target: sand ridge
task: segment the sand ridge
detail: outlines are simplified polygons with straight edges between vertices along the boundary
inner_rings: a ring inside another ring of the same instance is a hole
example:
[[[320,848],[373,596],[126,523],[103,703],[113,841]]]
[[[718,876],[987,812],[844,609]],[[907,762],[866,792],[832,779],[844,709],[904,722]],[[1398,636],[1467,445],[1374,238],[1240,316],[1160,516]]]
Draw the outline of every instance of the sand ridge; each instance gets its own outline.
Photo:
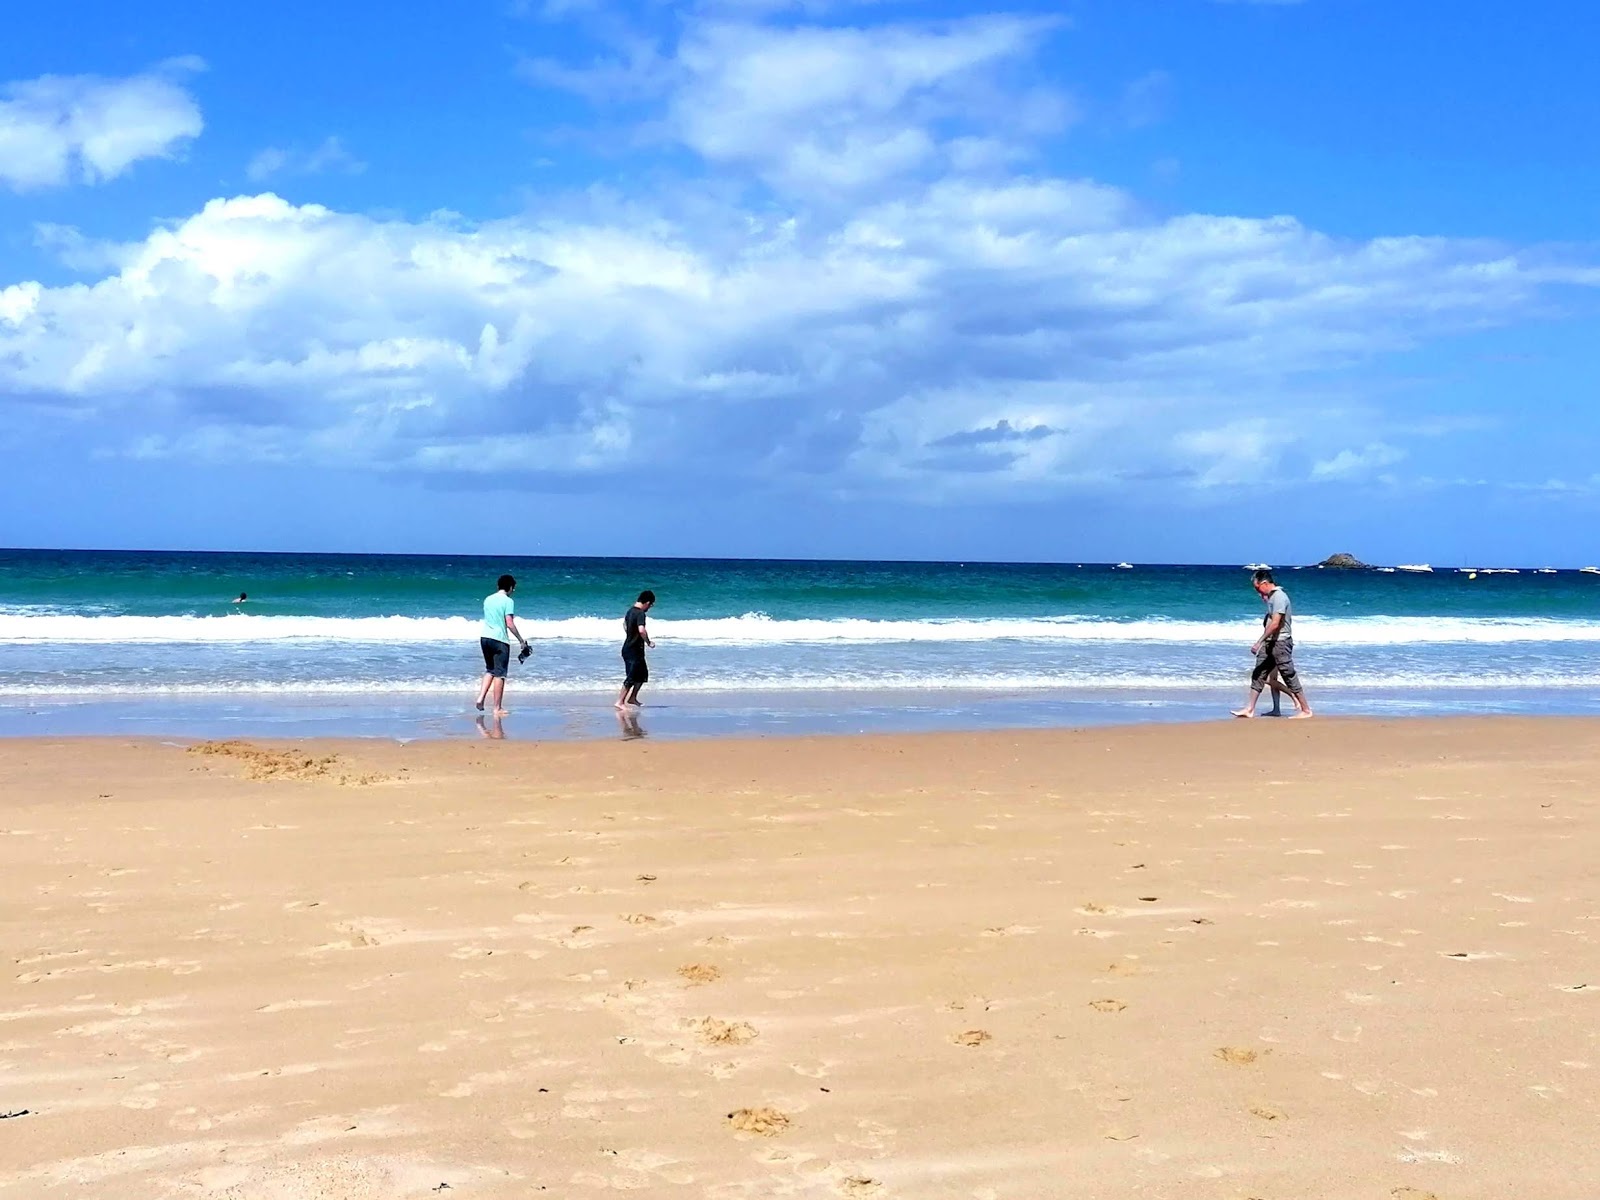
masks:
[[[664,745],[257,745],[332,765],[276,788],[228,771],[197,771],[184,749],[134,742],[0,744],[0,862],[12,901],[0,915],[0,1113],[24,1112],[0,1124],[0,1197],[583,1197],[629,1190],[662,1197],[1047,1197],[1593,1199],[1597,1173],[1596,836],[1600,725],[1581,721],[1328,722],[1321,724]],[[383,774],[406,787],[340,788],[340,771]]]

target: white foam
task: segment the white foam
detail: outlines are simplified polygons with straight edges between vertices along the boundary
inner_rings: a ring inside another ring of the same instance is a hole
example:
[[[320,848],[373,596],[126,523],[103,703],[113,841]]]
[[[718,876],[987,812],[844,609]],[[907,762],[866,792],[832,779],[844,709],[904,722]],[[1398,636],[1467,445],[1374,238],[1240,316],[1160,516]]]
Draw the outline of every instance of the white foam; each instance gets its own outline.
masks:
[[[651,629],[659,640],[706,646],[1022,642],[1045,643],[1154,643],[1208,645],[1247,645],[1260,626],[1259,617],[1245,616],[1236,621],[1126,620],[1074,617],[900,620],[826,619],[777,620],[753,612],[737,617],[680,620],[652,619]],[[231,614],[223,616],[81,616],[0,614],[0,644],[63,643],[215,644],[294,641],[387,644],[463,643],[477,640],[480,623],[465,617],[378,617],[340,618]],[[1386,617],[1344,618],[1296,616],[1294,629],[1301,646],[1336,647],[1448,644],[1600,643],[1600,621],[1540,618]],[[519,623],[532,639],[587,644],[620,644],[620,622],[613,618],[575,617],[555,620],[522,619]]]
[[[1153,700],[1168,692],[1237,691],[1246,673],[1105,675],[1097,672],[965,674],[862,672],[853,674],[798,673],[787,675],[679,675],[650,682],[651,692],[714,693],[718,694],[866,692],[1081,693],[1143,693]],[[223,680],[184,684],[99,682],[83,692],[64,691],[59,684],[0,684],[0,697],[80,703],[105,698],[247,696],[293,698],[351,697],[368,701],[385,697],[463,695],[474,691],[479,677],[466,671],[461,676],[435,676],[409,679]],[[1600,690],[1600,675],[1450,675],[1428,671],[1414,674],[1318,676],[1316,692],[1453,691]],[[612,676],[550,680],[521,676],[513,679],[515,689],[533,696],[611,694],[616,686]]]

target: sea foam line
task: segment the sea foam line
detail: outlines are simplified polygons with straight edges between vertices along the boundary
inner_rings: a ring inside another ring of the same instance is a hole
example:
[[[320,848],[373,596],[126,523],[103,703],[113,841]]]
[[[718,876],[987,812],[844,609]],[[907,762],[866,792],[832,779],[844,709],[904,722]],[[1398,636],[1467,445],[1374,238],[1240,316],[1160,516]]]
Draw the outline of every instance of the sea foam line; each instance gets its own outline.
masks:
[[[965,692],[972,693],[1144,693],[1154,698],[1166,692],[1238,691],[1246,674],[1108,676],[1101,674],[1022,674],[988,675],[893,674],[760,676],[688,676],[651,682],[651,693],[746,695],[777,693]],[[469,693],[476,687],[477,676],[398,679],[328,679],[285,681],[242,679],[173,684],[96,681],[70,689],[47,683],[0,683],[0,699],[53,700],[76,703],[99,699],[226,696],[243,695],[288,699],[349,697],[369,701],[391,696],[428,697]],[[1416,690],[1483,692],[1551,689],[1600,691],[1600,675],[1420,674],[1338,675],[1316,679],[1317,692]],[[514,688],[529,697],[613,694],[616,682],[612,677],[565,678],[558,680],[517,677]]]
[[[1064,643],[1127,642],[1182,644],[1248,644],[1260,620],[1206,621],[1152,619],[1116,620],[1075,616],[878,620],[856,618],[779,620],[752,613],[737,617],[650,621],[656,637],[688,645],[749,645],[1022,642]],[[128,643],[219,644],[293,640],[378,644],[460,643],[477,640],[480,623],[465,617],[328,617],[231,614],[223,616],[88,616],[0,615],[0,643]],[[1381,616],[1354,618],[1295,617],[1297,640],[1322,647],[1437,644],[1600,643],[1600,622],[1580,620]],[[620,620],[582,616],[555,620],[523,619],[518,623],[532,639],[589,644],[621,643]]]

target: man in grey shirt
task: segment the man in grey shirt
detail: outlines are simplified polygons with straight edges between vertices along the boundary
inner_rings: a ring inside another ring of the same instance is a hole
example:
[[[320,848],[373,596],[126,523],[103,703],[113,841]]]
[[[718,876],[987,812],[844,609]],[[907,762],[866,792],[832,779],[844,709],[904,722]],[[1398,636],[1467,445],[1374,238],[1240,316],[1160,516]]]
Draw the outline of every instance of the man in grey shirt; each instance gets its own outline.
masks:
[[[1292,608],[1288,594],[1275,584],[1270,570],[1258,569],[1253,574],[1253,586],[1267,608],[1262,635],[1251,648],[1256,658],[1246,706],[1232,712],[1235,717],[1253,718],[1262,691],[1275,671],[1298,709],[1290,718],[1310,718],[1313,714],[1305,695],[1293,661]]]

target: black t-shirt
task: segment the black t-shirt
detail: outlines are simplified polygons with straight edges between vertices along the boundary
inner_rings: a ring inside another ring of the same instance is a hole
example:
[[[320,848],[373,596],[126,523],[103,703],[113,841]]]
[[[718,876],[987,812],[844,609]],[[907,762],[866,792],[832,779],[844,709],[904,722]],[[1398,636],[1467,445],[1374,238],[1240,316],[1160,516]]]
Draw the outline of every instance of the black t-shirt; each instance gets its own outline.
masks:
[[[644,632],[646,620],[646,611],[636,605],[628,609],[624,617],[625,637],[623,654],[642,654],[644,649]]]

